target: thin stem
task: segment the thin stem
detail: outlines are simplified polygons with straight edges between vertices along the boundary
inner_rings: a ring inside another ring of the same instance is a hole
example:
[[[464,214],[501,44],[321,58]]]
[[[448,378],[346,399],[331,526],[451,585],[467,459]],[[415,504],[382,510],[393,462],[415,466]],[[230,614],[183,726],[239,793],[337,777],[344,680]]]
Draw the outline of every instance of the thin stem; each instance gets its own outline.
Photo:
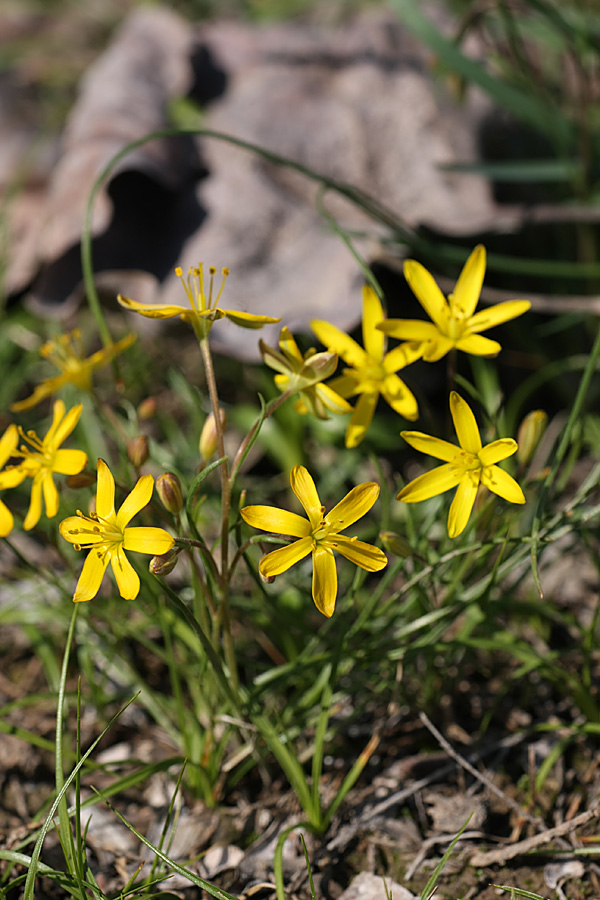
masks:
[[[255,439],[258,431],[262,426],[263,422],[279,408],[293,393],[293,391],[288,390],[271,400],[264,410],[264,415],[258,419],[241,443],[236,453],[233,463],[230,476],[230,483],[232,487],[242,462],[249,446]]]

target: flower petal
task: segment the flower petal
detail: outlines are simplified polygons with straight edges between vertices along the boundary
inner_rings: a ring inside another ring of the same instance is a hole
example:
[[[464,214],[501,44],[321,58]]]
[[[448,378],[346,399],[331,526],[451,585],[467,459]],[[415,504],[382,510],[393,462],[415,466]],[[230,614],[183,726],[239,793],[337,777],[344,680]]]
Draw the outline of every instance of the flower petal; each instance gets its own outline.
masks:
[[[216,312],[220,312],[236,325],[250,329],[256,329],[261,328],[266,324],[274,324],[281,321],[281,317],[273,317],[265,315],[258,315],[236,310],[216,310]]]
[[[126,309],[150,318],[169,318],[181,315],[189,310],[185,307],[176,305],[164,304],[143,304],[118,294],[117,297],[119,304]]]
[[[0,469],[4,466],[13,453],[17,446],[19,437],[16,425],[10,424],[0,439]]]
[[[55,433],[59,425],[65,414],[65,405],[63,401],[59,399],[54,402],[53,407],[53,416],[51,425],[45,437],[43,442],[45,446],[50,446],[53,442]]]
[[[96,543],[105,543],[106,539],[106,533],[100,530],[99,526],[89,518],[81,516],[70,516],[63,520],[59,525],[59,530],[62,537],[73,545],[88,545]]]
[[[335,326],[324,320],[313,320],[310,324],[313,331],[321,343],[330,350],[336,353],[350,366],[357,368],[365,364],[367,356],[366,352],[355,340]]]
[[[417,261],[408,259],[404,262],[403,271],[408,284],[426,312],[441,332],[445,333],[448,321],[449,308],[446,299],[431,274]]]
[[[486,357],[493,357],[497,355],[502,348],[498,342],[490,339],[478,334],[469,334],[460,338],[456,343],[456,347],[463,352],[468,353],[472,355]]]
[[[28,476],[28,472],[26,466],[11,466],[0,473],[0,490],[9,489],[18,486]]]
[[[425,362],[437,362],[447,354],[454,346],[458,346],[458,343],[444,336],[438,335],[437,339],[426,342],[423,346],[423,355],[422,357]]]
[[[59,496],[50,471],[46,471],[45,476],[42,481],[43,494],[46,514],[47,518],[54,518],[58,512],[59,502]]]
[[[488,489],[511,503],[523,504],[526,502],[523,492],[517,482],[506,472],[498,466],[494,465],[483,469],[481,476],[481,481]]]
[[[109,554],[102,550],[91,550],[86,557],[75,591],[73,598],[73,602],[82,602],[91,600],[98,592],[107,566],[109,561]]]
[[[40,470],[35,476],[32,485],[31,492],[30,505],[27,514],[23,523],[24,530],[28,531],[38,523],[42,513],[42,483],[44,476],[44,470]]]
[[[279,347],[284,355],[302,364],[304,360],[296,342],[288,328],[285,325],[281,330],[279,342]]]
[[[2,538],[7,536],[12,530],[14,522],[12,514],[3,501],[0,500],[0,537]]]
[[[292,566],[304,559],[312,550],[313,542],[311,537],[304,537],[288,545],[280,548],[265,555],[261,560],[259,564],[259,572],[265,577],[274,577],[286,571]]]
[[[465,528],[471,513],[476,497],[480,479],[480,471],[470,471],[464,473],[459,485],[455,496],[450,507],[448,521],[448,531],[450,538],[457,537]]]
[[[65,384],[70,380],[68,373],[54,376],[43,381],[40,385],[36,386],[32,394],[23,400],[12,403],[9,408],[11,412],[22,412],[33,408],[46,398],[54,394]]]
[[[83,470],[87,463],[88,458],[86,453],[80,450],[64,449],[60,449],[55,452],[52,470],[58,474],[71,475],[78,474]]]
[[[462,398],[453,390],[450,395],[450,409],[457,436],[462,449],[471,454],[477,454],[482,448],[480,436],[475,416],[466,401]]]
[[[385,379],[382,386],[381,393],[384,398],[391,407],[400,415],[409,420],[413,421],[418,418],[418,405],[415,397],[403,381],[396,374],[390,374]]]
[[[468,325],[468,329],[470,333],[478,333],[498,325],[522,315],[531,308],[531,302],[524,300],[513,300],[504,302],[490,307],[479,312],[470,318]]]
[[[458,318],[470,318],[473,314],[478,303],[483,283],[486,266],[486,254],[485,247],[481,244],[476,246],[468,258],[459,276],[453,293],[449,298],[450,313]]]
[[[360,392],[360,382],[355,375],[350,374],[356,370],[347,369],[344,374],[333,379],[328,384],[329,388],[339,395],[345,398],[351,397]]]
[[[319,398],[327,409],[334,413],[343,415],[352,412],[353,408],[347,401],[328,384],[318,383],[314,387],[316,393]]]
[[[307,537],[311,532],[311,525],[307,519],[289,511],[269,506],[256,505],[243,508],[240,513],[245,522],[251,526],[266,531],[296,537]]]
[[[427,435],[421,432],[403,431],[401,436],[410,446],[419,451],[435,458],[448,462],[452,462],[460,452],[460,448],[455,445],[436,437]]]
[[[44,446],[50,445],[54,447],[59,447],[74,429],[81,415],[82,409],[82,405],[78,404],[67,412],[62,421],[54,423],[51,430],[54,433],[50,439],[50,431],[44,440]],[[62,404],[63,409],[64,411],[64,404]]]
[[[375,546],[344,535],[337,535],[335,538],[327,539],[327,545],[331,547],[353,563],[369,572],[374,572],[379,571],[387,565],[388,560],[382,550]]]
[[[351,419],[346,430],[345,442],[346,448],[353,448],[359,445],[365,436],[373,418],[379,395],[378,391],[370,392],[361,393],[357,402]]]
[[[437,495],[445,492],[456,486],[460,482],[462,475],[452,464],[447,463],[419,476],[404,487],[396,497],[403,502],[418,502],[429,499]]]
[[[140,588],[140,580],[138,575],[126,556],[122,546],[118,545],[116,549],[111,552],[110,557],[111,564],[119,591],[121,597],[126,600],[133,599],[138,595]]]
[[[334,612],[337,594],[337,576],[336,563],[333,551],[324,546],[317,546],[313,554],[313,569],[312,592],[314,602],[318,610],[327,617],[331,617]]]
[[[422,357],[423,349],[422,341],[416,340],[414,341],[405,341],[387,353],[383,360],[383,365],[385,372],[391,374],[409,365]]]
[[[103,459],[99,458],[97,462],[97,484],[96,511],[99,517],[106,519],[114,514],[114,506],[115,486],[114,479],[108,466]]]
[[[381,302],[373,289],[370,285],[365,285],[362,290],[363,302],[363,319],[362,324],[363,342],[365,350],[372,358],[378,362],[383,359],[385,344],[385,338],[383,333],[375,327],[384,319],[384,314]]]
[[[478,455],[481,462],[484,467],[491,466],[513,455],[517,451],[518,447],[516,440],[508,438],[504,438],[495,441],[487,445],[480,450]]]
[[[306,468],[297,464],[291,471],[290,476],[290,481],[292,489],[300,501],[310,521],[311,530],[316,529],[321,523],[324,513],[324,508],[320,500],[314,481]]]
[[[435,324],[424,320],[414,319],[385,319],[377,325],[377,329],[390,336],[409,343],[428,341],[433,340],[439,337],[441,333]],[[392,353],[400,348],[395,348]]]
[[[142,509],[149,503],[153,493],[154,481],[152,475],[147,474],[140,477],[132,490],[125,499],[117,514],[116,520],[118,529],[123,532],[131,519]]]
[[[259,347],[264,363],[273,369],[289,378],[289,374],[292,370],[292,364],[282,353],[266,344],[263,340],[259,340]],[[298,362],[302,363],[302,357]]]
[[[174,543],[174,538],[164,529],[156,527],[130,527],[124,529],[123,546],[124,550],[144,553],[152,555],[161,555],[169,551],[172,547]]]
[[[380,492],[380,486],[372,481],[355,486],[327,515],[325,520],[331,529],[330,534],[336,534],[348,527],[361,518],[369,511],[376,501]]]

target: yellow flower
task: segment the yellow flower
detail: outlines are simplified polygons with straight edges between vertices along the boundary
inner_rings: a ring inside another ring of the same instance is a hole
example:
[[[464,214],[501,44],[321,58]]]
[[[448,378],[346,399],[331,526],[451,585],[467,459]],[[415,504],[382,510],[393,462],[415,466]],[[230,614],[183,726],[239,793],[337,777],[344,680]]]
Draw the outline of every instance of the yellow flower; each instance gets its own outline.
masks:
[[[294,466],[290,476],[291,486],[306,512],[308,520],[292,512],[268,506],[251,506],[241,509],[241,515],[246,523],[262,530],[296,537],[300,540],[265,555],[258,566],[261,576],[268,578],[277,576],[312,553],[313,561],[312,595],[316,606],[327,618],[333,614],[337,595],[337,575],[334,551],[338,552],[355,564],[370,572],[380,571],[387,563],[387,558],[379,548],[339,533],[365,515],[377,500],[380,488],[376,483],[366,483],[356,486],[327,514],[321,503],[312,477],[304,466]]]
[[[419,432],[402,432],[401,436],[414,448],[438,459],[444,460],[446,464],[418,477],[405,486],[398,495],[398,499],[404,502],[420,502],[459,486],[450,508],[448,520],[448,531],[451,538],[458,536],[465,528],[471,513],[480,483],[507,501],[519,504],[525,503],[525,498],[520,487],[513,478],[496,464],[514,454],[518,448],[517,442],[509,438],[499,439],[483,447],[475,418],[469,406],[455,391],[450,394],[450,409],[460,446]]]
[[[8,427],[0,439],[0,469],[4,469],[8,460],[14,455],[18,441],[18,428],[13,424]],[[18,466],[12,466],[0,472],[0,490],[11,488],[16,486],[22,482],[26,476],[25,470]],[[13,528],[13,516],[2,500],[0,500],[0,537],[6,537]]]
[[[19,427],[19,436],[27,442],[13,453],[22,460],[18,467],[24,475],[33,479],[29,509],[23,524],[24,530],[29,530],[37,524],[41,516],[43,495],[47,517],[52,518],[58,513],[59,499],[58,492],[53,480],[53,474],[75,475],[81,472],[87,463],[87,454],[81,450],[59,449],[61,445],[74,429],[80,417],[82,410],[81,403],[65,414],[65,405],[62,400],[56,400],[53,407],[53,421],[45,437],[41,440],[34,431],[25,432]]]
[[[428,362],[438,361],[454,347],[472,355],[487,357],[496,356],[502,348],[499,343],[483,336],[479,333],[522,315],[531,308],[530,302],[523,300],[507,301],[475,313],[483,282],[486,265],[486,253],[483,245],[478,245],[468,258],[456,284],[454,292],[446,299],[431,275],[422,265],[414,260],[406,260],[404,264],[404,274],[409,285],[432,322],[417,320],[389,319],[376,327],[397,339],[424,342],[423,359]]]
[[[297,392],[300,396],[296,404],[296,411],[302,414],[308,412],[322,419],[328,419],[327,410],[341,414],[351,412],[352,408],[346,400],[321,381],[331,376],[337,367],[338,359],[336,353],[318,353],[312,347],[303,356],[288,328],[284,326],[281,331],[279,343],[281,353],[267,345],[261,340],[259,343],[264,362],[278,373],[273,380],[280,391]]]
[[[105,365],[131,345],[136,339],[135,334],[130,334],[117,343],[113,343],[84,359],[79,343],[80,333],[77,329],[45,343],[40,350],[40,354],[47,359],[62,373],[47,379],[37,386],[31,396],[10,405],[11,411],[18,412],[31,409],[44,399],[56,393],[60,388],[69,383],[84,391],[91,391],[93,371]]]
[[[174,539],[165,529],[154,527],[127,527],[130,521],[151,499],[154,483],[153,477],[148,474],[140,478],[117,512],[114,505],[115,489],[114,479],[107,465],[102,459],[98,459],[97,468],[98,476],[97,485],[96,512],[86,516],[78,511],[76,516],[69,517],[61,522],[59,528],[61,535],[78,549],[90,549],[83,566],[73,598],[75,602],[88,601],[97,594],[110,561],[120,594],[125,599],[133,599],[139,594],[140,580],[124,551],[142,552],[152,556],[166,554],[174,545]]]
[[[366,285],[363,289],[363,320],[362,325],[364,349],[354,340],[335,326],[325,321],[315,320],[311,322],[311,328],[322,343],[340,356],[348,365],[342,376],[330,382],[329,387],[346,398],[360,395],[347,429],[345,443],[348,448],[356,447],[363,439],[371,423],[380,393],[394,410],[407,419],[412,421],[418,418],[418,407],[416,399],[406,385],[395,373],[421,357],[422,353],[421,343],[405,343],[386,354],[385,337],[377,328],[384,320],[382,305],[371,287]]]
[[[199,339],[206,338],[214,320],[226,317],[239,326],[253,329],[260,328],[266,324],[280,322],[280,317],[275,318],[264,315],[257,315],[235,310],[224,310],[217,308],[229,271],[226,267],[222,269],[222,285],[213,300],[213,286],[216,267],[210,267],[209,271],[210,277],[208,295],[205,293],[202,262],[198,267],[189,267],[187,278],[184,279],[182,270],[179,266],[174,271],[181,280],[190,305],[189,307],[166,304],[142,304],[120,295],[116,298],[122,307],[150,318],[170,318],[179,316],[184,321],[192,325]]]

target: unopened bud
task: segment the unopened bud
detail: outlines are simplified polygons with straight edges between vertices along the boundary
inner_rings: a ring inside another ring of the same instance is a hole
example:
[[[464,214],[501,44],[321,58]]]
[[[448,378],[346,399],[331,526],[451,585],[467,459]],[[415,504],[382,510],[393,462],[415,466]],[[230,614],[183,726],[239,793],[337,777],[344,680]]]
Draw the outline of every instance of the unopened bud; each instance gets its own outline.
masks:
[[[150,573],[158,576],[163,577],[171,573],[177,564],[178,558],[178,551],[171,549],[166,553],[152,558],[149,563],[149,569]]]
[[[517,441],[518,445],[517,458],[520,464],[525,465],[530,462],[536,449],[547,426],[548,420],[548,416],[544,410],[534,410],[527,414],[523,420],[518,430]]]
[[[159,476],[156,482],[156,490],[165,508],[173,515],[178,515],[183,506],[183,498],[181,484],[177,476],[172,473],[166,473]]]
[[[137,406],[137,415],[140,420],[147,420],[152,418],[155,416],[157,407],[157,400],[153,397],[147,397]]]
[[[96,483],[96,474],[94,473],[84,471],[77,474],[71,475],[68,476],[65,481],[66,485],[70,488],[77,489],[88,487]]]
[[[127,442],[127,454],[130,461],[137,470],[145,463],[148,458],[149,452],[149,443],[148,438],[145,434],[141,434]]]
[[[217,435],[216,422],[213,412],[206,419],[202,430],[199,442],[199,451],[202,458],[206,463],[212,457],[217,448]],[[219,413],[221,431],[224,430],[226,423],[226,415],[224,410],[220,408]]]
[[[394,532],[389,531],[380,532],[380,537],[385,549],[397,556],[405,558],[408,558],[413,555],[413,552],[408,541],[402,536]]]

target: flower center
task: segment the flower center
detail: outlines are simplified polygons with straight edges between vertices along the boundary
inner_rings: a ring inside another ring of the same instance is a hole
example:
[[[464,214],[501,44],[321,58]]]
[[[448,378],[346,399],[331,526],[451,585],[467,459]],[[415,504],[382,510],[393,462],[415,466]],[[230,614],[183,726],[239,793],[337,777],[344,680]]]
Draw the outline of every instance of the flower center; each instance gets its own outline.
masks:
[[[477,471],[483,469],[482,464],[477,454],[472,454],[462,449],[456,456],[453,461],[453,464],[459,472]]]
[[[75,514],[82,519],[82,527],[70,529],[68,533],[73,536],[81,537],[74,546],[77,550],[91,548],[108,550],[116,545],[123,544],[124,534],[111,519],[102,518],[95,513],[86,516],[78,509]],[[97,539],[97,535],[102,535],[102,541]],[[85,535],[94,536],[90,539]]]

